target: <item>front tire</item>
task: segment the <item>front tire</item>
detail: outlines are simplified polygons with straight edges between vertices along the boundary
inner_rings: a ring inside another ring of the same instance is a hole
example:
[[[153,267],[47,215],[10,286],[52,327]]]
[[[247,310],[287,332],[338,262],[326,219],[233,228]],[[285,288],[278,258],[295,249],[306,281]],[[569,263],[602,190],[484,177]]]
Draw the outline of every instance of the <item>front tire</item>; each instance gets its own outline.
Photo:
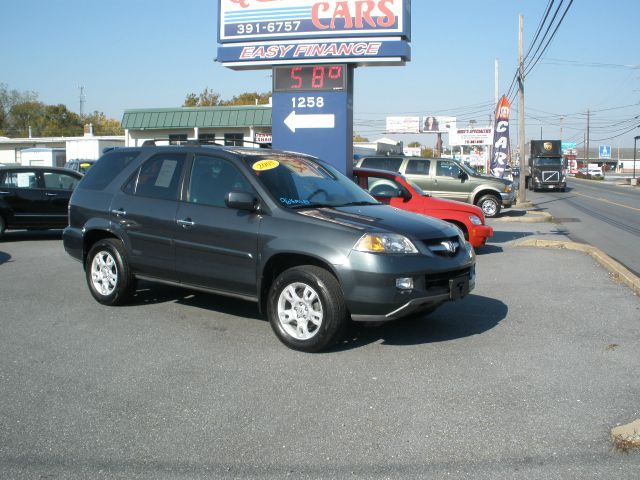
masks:
[[[279,275],[270,288],[268,297],[267,314],[272,328],[279,340],[291,349],[307,352],[318,352],[336,343],[343,335],[348,323],[348,313],[340,285],[335,277],[327,271],[315,266],[306,265],[290,268]]]
[[[122,305],[133,294],[135,281],[127,261],[124,247],[121,241],[114,239],[104,239],[95,243],[90,250],[86,260],[85,267],[86,280],[92,295],[99,303],[111,306]]]
[[[497,216],[500,212],[501,206],[501,202],[495,195],[487,194],[480,198],[477,204],[482,210],[485,216],[485,217],[492,218]]]

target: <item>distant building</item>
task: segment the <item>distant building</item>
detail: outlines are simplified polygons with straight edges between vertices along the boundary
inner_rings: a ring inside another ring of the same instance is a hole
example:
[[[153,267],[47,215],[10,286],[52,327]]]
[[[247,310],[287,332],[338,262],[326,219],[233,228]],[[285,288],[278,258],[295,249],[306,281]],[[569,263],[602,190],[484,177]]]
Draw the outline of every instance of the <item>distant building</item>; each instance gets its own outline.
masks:
[[[270,146],[271,142],[272,110],[270,105],[248,106],[164,108],[138,109],[125,110],[122,121],[122,127],[125,131],[125,146],[139,146],[146,140],[154,140],[169,144],[178,144],[191,140],[199,140],[213,142],[225,145],[252,146],[257,148],[261,145]]]

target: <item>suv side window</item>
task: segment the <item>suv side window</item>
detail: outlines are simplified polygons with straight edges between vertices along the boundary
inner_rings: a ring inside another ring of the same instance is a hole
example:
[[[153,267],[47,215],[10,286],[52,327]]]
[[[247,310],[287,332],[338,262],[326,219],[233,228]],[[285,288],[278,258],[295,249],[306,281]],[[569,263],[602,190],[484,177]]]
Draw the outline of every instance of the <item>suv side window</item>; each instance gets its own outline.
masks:
[[[79,181],[79,179],[71,175],[63,173],[53,172],[48,172],[47,171],[43,172],[45,188],[49,189],[66,190],[73,190]]]
[[[396,157],[376,157],[374,158],[364,158],[360,166],[364,168],[368,168],[385,170],[389,171],[398,172],[402,163],[403,159]]]
[[[7,171],[0,181],[0,187],[13,188],[39,188],[37,179],[37,175],[35,171]]]
[[[459,166],[453,162],[445,160],[437,160],[436,176],[442,176],[455,178],[459,178],[459,176],[461,171]]]
[[[416,159],[414,160],[409,160],[406,169],[405,174],[419,174],[428,175],[430,168],[430,160],[422,160]]]
[[[187,196],[187,202],[223,207],[225,206],[225,202],[226,194],[232,190],[247,191],[253,191],[253,189],[236,166],[226,160],[214,157],[204,156],[196,156],[194,160],[189,185]]]
[[[103,190],[129,163],[137,158],[140,152],[139,150],[119,151],[114,150],[102,156],[100,160],[94,166],[89,169],[83,178],[81,183],[80,188],[92,190]]]
[[[185,154],[172,152],[153,156],[142,165],[123,189],[127,193],[132,193],[137,196],[168,200],[173,200],[177,199],[181,175],[185,159]]]

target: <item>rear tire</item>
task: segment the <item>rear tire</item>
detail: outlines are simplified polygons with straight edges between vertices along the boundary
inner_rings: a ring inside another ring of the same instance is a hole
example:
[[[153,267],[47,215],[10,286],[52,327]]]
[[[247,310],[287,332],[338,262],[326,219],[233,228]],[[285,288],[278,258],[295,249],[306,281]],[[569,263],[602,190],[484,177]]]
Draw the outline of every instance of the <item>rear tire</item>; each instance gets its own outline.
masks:
[[[348,322],[348,312],[341,288],[336,278],[326,270],[315,266],[306,265],[290,268],[279,275],[270,288],[267,302],[267,314],[272,328],[279,340],[289,348],[305,352],[318,352],[334,344],[344,335]]]
[[[118,240],[109,238],[98,241],[91,247],[85,263],[85,272],[87,284],[92,295],[99,303],[111,306],[121,305],[127,301],[134,291],[135,280],[127,261],[123,243]]]
[[[500,213],[501,205],[501,200],[496,197],[496,195],[488,194],[481,197],[477,202],[477,206],[481,208],[485,216],[486,217],[491,218],[496,217]]]

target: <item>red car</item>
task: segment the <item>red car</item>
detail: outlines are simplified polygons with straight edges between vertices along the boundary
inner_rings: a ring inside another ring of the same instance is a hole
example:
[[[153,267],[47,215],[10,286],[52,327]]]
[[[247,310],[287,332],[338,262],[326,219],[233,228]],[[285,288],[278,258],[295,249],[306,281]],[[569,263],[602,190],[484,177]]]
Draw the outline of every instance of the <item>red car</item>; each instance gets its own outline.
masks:
[[[467,240],[476,248],[484,246],[488,238],[492,236],[494,230],[485,224],[485,219],[481,209],[476,206],[461,202],[434,198],[425,193],[415,184],[408,182],[406,178],[399,174],[387,171],[369,169],[353,168],[354,181],[362,188],[366,190],[380,202],[400,209],[434,217],[456,225],[462,230]]]

